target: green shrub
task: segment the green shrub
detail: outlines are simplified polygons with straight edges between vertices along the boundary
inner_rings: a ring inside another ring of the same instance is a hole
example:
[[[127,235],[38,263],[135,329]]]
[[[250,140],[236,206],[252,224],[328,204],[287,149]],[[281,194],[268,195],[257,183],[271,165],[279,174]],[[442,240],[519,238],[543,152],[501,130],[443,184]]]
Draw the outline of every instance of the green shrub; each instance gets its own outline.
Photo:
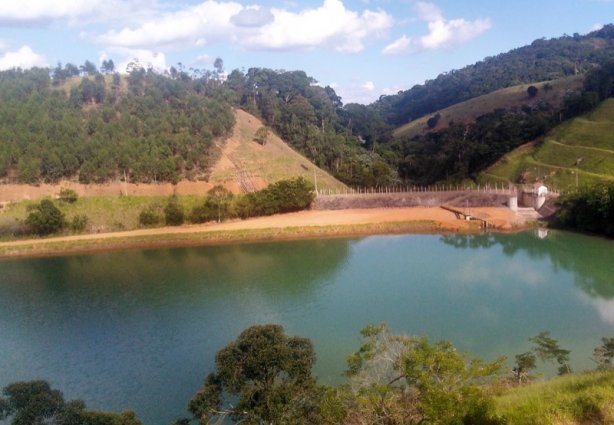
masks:
[[[52,201],[48,199],[44,199],[40,203],[35,205],[30,211],[25,221],[26,225],[32,233],[40,235],[46,235],[58,232],[64,228],[66,223],[64,214],[58,209]]]
[[[79,233],[84,232],[86,228],[89,222],[89,221],[88,217],[84,214],[78,214],[74,216],[73,217],[70,223],[70,228],[72,232]]]
[[[162,219],[159,209],[156,205],[152,204],[143,209],[140,213],[138,219],[139,225],[143,227],[151,227],[159,225],[161,223]]]
[[[177,226],[183,224],[185,216],[183,208],[180,204],[178,200],[177,196],[173,195],[169,199],[164,209],[165,223],[171,226]]]
[[[78,195],[74,190],[66,188],[62,188],[59,193],[59,200],[66,203],[75,203],[78,199]]]
[[[193,223],[203,223],[217,220],[218,214],[217,207],[211,198],[207,197],[201,204],[195,206],[192,210],[190,214],[189,220]]]

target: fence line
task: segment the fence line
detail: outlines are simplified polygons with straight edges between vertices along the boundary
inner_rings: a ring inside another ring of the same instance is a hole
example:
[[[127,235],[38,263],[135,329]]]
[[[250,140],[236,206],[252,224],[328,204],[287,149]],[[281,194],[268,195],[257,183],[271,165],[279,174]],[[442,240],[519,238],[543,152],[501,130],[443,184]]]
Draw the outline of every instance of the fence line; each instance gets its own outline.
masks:
[[[517,195],[524,190],[515,186],[511,187],[497,184],[493,185],[488,184],[484,185],[476,184],[478,185],[455,185],[449,184],[447,185],[436,185],[426,186],[404,185],[369,187],[360,187],[334,188],[318,189],[315,193],[319,196],[335,196],[388,194],[401,193],[412,194],[416,193],[467,192],[488,193],[506,195]],[[550,189],[548,193],[559,197],[560,192],[555,189]]]

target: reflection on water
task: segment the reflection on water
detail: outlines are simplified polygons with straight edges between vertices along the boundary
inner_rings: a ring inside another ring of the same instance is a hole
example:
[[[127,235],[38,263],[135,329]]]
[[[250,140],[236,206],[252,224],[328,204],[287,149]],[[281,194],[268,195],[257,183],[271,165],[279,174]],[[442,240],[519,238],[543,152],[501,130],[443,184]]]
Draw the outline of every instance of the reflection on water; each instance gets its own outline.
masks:
[[[591,367],[590,354],[602,336],[614,336],[614,266],[611,241],[552,231],[545,240],[530,232],[519,234],[377,236],[359,239],[340,239],[117,252],[0,262],[0,387],[17,380],[46,378],[69,398],[83,398],[90,407],[112,410],[135,409],[146,424],[166,424],[185,413],[185,404],[213,365],[215,352],[253,323],[283,323],[288,333],[312,338],[318,357],[315,371],[323,383],[340,382],[346,356],[357,348],[359,329],[369,323],[386,322],[396,331],[452,340],[457,347],[488,359],[525,352],[529,345],[527,338],[547,329],[570,351],[575,368]]]

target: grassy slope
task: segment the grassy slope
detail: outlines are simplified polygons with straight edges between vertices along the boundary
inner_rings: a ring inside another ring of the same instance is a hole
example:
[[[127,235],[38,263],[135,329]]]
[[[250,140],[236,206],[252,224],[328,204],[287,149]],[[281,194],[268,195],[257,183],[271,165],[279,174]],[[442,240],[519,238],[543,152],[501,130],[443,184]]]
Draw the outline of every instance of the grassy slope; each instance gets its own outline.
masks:
[[[607,372],[594,372],[579,374],[575,374],[509,390],[496,399],[496,410],[497,414],[507,419],[510,425],[535,425],[614,424],[614,371]]]
[[[560,103],[568,90],[574,90],[581,87],[583,76],[575,76],[548,82],[553,88],[549,91],[542,90],[545,83],[533,83],[539,90],[538,95],[531,99],[527,96],[527,88],[532,84],[524,84],[503,89],[448,107],[438,112],[441,116],[439,123],[435,130],[444,129],[450,121],[459,122],[473,122],[478,117],[499,108],[507,109],[524,105],[531,105],[543,101],[555,104]],[[394,137],[413,137],[428,130],[426,122],[432,116],[437,114],[433,113],[413,121],[398,128],[394,132]]]
[[[281,139],[273,133],[269,133],[267,143],[263,146],[253,140],[256,132],[263,124],[257,117],[239,109],[235,113],[236,124],[230,139],[226,141],[220,161],[214,166],[210,176],[210,182],[217,184],[224,184],[234,180],[238,171],[242,172],[243,176],[250,180],[256,187],[260,188],[280,180],[301,176],[307,180],[313,182],[315,172],[319,189],[344,189],[345,185],[315,165],[305,157],[292,149]]]
[[[542,143],[524,145],[505,156],[499,161],[480,175],[481,182],[507,181],[516,182],[520,180],[528,181],[544,180],[552,186],[562,190],[568,190],[576,186],[576,176],[579,185],[587,184],[602,180],[614,180],[614,99],[608,99],[591,113],[564,123],[550,132]]]

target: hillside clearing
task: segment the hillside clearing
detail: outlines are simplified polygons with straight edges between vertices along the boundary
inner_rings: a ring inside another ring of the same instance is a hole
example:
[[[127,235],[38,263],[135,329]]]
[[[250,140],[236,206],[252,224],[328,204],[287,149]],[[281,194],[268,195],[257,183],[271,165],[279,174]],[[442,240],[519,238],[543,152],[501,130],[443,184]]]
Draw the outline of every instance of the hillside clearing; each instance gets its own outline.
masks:
[[[576,186],[614,180],[614,99],[608,99],[600,104],[594,111],[584,116],[565,122],[551,131],[542,142],[525,144],[506,155],[493,165],[480,174],[478,180],[482,183],[501,181],[517,183],[529,183],[540,180],[560,190],[570,190]]]
[[[525,105],[534,106],[541,102],[548,102],[556,105],[560,104],[569,91],[574,91],[580,88],[583,80],[583,76],[574,76],[552,81],[529,84],[523,84],[498,90],[488,94],[456,104],[442,110],[414,120],[396,129],[393,134],[395,138],[411,138],[428,131],[427,120],[436,114],[440,114],[438,125],[431,130],[437,131],[446,128],[450,122],[463,123],[473,122],[480,116],[498,109],[508,109]],[[539,90],[537,95],[532,98],[528,97],[527,90],[530,85],[536,86]],[[548,83],[552,88],[546,91],[543,87]]]

